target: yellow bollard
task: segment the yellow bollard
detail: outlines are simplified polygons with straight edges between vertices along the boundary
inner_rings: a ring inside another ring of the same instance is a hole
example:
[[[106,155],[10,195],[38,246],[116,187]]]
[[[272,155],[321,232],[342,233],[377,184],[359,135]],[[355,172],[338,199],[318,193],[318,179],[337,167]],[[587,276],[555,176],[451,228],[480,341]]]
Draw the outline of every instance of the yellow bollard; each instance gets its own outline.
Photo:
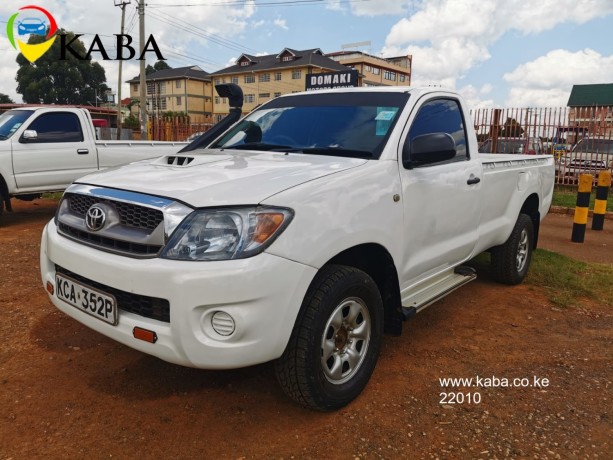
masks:
[[[597,185],[592,224],[592,230],[603,230],[607,204],[607,200],[610,186],[611,186],[611,171],[601,171],[598,178],[598,185]]]
[[[571,239],[572,242],[583,243],[587,224],[590,198],[593,181],[593,176],[590,174],[581,174],[579,177],[579,184],[573,225]]]

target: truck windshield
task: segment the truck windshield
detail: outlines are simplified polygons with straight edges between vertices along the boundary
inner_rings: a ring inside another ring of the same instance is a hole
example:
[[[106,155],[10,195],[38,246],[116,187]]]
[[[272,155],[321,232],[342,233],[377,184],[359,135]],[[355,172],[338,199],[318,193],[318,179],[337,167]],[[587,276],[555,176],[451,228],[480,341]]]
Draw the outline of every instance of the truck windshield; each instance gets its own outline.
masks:
[[[11,137],[34,112],[31,110],[10,110],[1,115],[0,116],[0,140],[5,140]]]
[[[373,159],[378,159],[392,130],[409,97],[408,93],[356,92],[341,93],[303,94],[277,98],[257,109],[228,131],[210,147],[220,149],[258,150],[355,157]]]

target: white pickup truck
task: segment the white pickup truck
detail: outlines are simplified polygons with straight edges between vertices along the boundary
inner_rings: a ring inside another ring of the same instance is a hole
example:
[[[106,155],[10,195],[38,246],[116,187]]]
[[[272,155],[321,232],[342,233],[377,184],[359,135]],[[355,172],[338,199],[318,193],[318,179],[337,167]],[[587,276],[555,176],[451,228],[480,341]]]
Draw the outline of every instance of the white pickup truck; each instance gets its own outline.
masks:
[[[538,237],[539,223],[550,207],[555,167],[552,156],[491,154],[480,156],[470,117],[459,94],[432,88],[383,87],[329,90],[280,96],[249,114],[203,148],[84,177],[66,190],[54,219],[45,227],[41,248],[41,279],[56,307],[94,330],[133,348],[179,365],[212,369],[236,368],[276,360],[277,379],[286,393],[302,405],[323,411],[341,408],[361,393],[375,368],[384,332],[399,334],[404,320],[476,277],[474,271],[462,264],[483,251],[490,250],[494,274],[503,283],[516,284],[525,278]]]
[[[63,190],[72,182],[82,176],[98,170],[135,161],[157,157],[176,152],[186,143],[136,141],[97,141],[90,113],[85,109],[62,107],[25,107],[8,111],[0,115],[0,215],[4,208],[11,210],[10,198],[33,199],[42,193]]]

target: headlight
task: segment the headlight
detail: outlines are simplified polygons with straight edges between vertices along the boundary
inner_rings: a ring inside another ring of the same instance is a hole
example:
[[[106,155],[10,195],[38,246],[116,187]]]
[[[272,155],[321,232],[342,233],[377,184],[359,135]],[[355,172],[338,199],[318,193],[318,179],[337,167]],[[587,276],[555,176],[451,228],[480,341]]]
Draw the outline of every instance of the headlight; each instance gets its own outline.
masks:
[[[283,208],[261,207],[251,207],[247,208],[230,208],[214,210],[205,210],[195,211],[180,224],[163,250],[161,257],[176,260],[225,260],[245,258],[258,254],[271,244],[290,222],[293,217],[293,211]]]

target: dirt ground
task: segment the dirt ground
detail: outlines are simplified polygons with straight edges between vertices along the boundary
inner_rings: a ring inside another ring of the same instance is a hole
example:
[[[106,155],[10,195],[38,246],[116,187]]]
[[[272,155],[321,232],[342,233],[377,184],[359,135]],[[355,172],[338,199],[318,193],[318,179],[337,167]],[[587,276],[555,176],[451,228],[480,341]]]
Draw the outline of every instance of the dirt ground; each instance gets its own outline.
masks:
[[[232,371],[211,371],[182,368],[132,350],[91,331],[54,309],[41,285],[37,262],[41,229],[54,213],[55,202],[40,200],[30,203],[14,202],[15,212],[0,219],[0,331],[0,459],[162,458],[171,459],[311,458],[316,459],[427,458],[453,459],[526,458],[560,459],[613,458],[612,392],[613,388],[613,319],[610,307],[589,301],[588,306],[558,309],[534,286],[504,287],[482,278],[457,291],[405,324],[402,337],[386,337],[378,365],[366,390],[356,401],[336,413],[322,414],[299,408],[281,393],[270,364]],[[578,247],[569,243],[572,217],[552,215],[546,218],[542,232],[542,247],[577,256]],[[602,234],[589,233],[581,252],[581,258],[613,264],[613,221],[607,220]],[[440,378],[473,378],[473,386],[442,387]],[[441,404],[442,393],[462,393],[462,404]],[[504,387],[505,379],[523,386]]]

